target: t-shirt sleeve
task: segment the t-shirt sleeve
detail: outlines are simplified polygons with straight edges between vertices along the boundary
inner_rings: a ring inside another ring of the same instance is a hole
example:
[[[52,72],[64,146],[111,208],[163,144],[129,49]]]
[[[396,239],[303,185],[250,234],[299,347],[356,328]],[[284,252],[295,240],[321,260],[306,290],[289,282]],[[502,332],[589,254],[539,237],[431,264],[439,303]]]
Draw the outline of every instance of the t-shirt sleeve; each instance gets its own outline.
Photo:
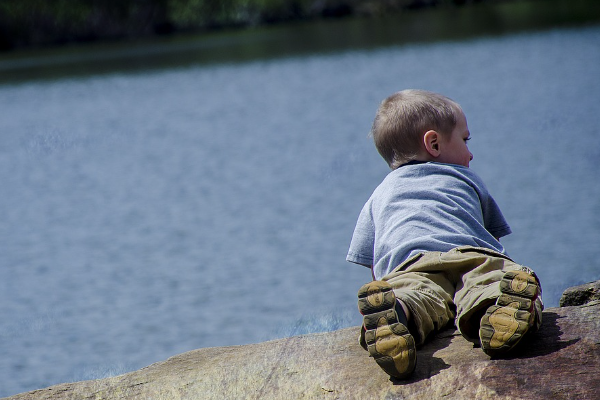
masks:
[[[373,221],[369,202],[367,202],[360,213],[352,238],[349,250],[347,255],[346,260],[354,263],[369,267],[373,266],[374,260],[374,243],[375,235]]]
[[[482,202],[482,208],[485,228],[496,238],[500,238],[506,236],[512,232],[499,207],[494,199],[488,194]]]

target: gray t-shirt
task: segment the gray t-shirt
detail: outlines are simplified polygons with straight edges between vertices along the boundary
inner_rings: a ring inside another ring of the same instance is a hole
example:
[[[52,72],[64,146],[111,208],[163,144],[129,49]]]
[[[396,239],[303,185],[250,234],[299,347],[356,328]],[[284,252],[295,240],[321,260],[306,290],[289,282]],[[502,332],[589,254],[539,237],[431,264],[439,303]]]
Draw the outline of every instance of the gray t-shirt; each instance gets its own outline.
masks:
[[[375,190],[360,213],[347,256],[348,261],[367,266],[372,266],[375,278],[380,279],[405,260],[421,252],[434,251],[447,251],[460,246],[482,247],[505,253],[504,249],[497,239],[512,233],[498,206],[479,177],[468,168],[456,165],[428,162],[405,165],[391,172]]]

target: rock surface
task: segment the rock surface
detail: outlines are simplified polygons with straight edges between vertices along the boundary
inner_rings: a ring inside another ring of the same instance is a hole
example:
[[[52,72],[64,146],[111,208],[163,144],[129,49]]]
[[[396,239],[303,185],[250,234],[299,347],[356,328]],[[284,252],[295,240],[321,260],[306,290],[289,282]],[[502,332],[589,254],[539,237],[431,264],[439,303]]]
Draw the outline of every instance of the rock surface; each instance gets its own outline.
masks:
[[[569,306],[578,306],[586,304],[590,302],[600,300],[600,281],[597,281],[569,288],[562,295],[558,304],[562,307]]]
[[[418,365],[413,377],[407,381],[393,381],[374,363],[357,343],[358,326],[331,332],[299,336],[251,345],[201,349],[181,354],[134,372],[106,379],[62,384],[9,397],[10,400],[90,399],[175,399],[430,399],[559,399],[594,400],[600,396],[600,300],[593,300],[579,306],[552,308],[545,311],[542,329],[521,345],[518,352],[509,358],[492,360],[453,330],[442,331],[429,343],[418,351]]]

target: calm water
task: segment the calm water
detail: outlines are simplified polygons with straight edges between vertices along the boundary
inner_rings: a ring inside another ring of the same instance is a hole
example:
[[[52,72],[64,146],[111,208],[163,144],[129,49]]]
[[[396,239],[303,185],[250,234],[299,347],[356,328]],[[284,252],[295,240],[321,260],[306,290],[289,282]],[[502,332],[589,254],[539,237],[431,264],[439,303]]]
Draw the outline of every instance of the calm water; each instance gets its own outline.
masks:
[[[513,258],[536,269],[543,282],[545,303],[555,307],[564,288],[600,278],[600,188],[596,171],[600,153],[600,26],[427,44],[397,46],[233,64],[183,67],[0,85],[0,179],[2,183],[0,241],[0,397],[73,380],[100,378],[127,372],[191,349],[256,342],[289,335],[360,324],[354,300],[357,288],[371,277],[368,270],[343,261],[359,209],[388,170],[366,136],[379,101],[393,91],[409,87],[429,89],[449,95],[463,105],[472,133],[473,169],[485,179],[515,232],[503,241]]]

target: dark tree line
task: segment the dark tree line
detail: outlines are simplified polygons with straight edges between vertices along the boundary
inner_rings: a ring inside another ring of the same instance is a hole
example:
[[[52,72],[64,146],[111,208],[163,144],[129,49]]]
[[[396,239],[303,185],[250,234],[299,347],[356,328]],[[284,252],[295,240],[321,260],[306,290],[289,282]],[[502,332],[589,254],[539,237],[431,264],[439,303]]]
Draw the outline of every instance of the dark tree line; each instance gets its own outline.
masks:
[[[175,32],[210,29],[221,27],[248,26],[298,19],[332,17],[353,14],[373,15],[402,9],[431,6],[444,3],[459,4],[481,0],[0,0],[0,50],[33,46],[52,45],[74,42],[144,37]]]

